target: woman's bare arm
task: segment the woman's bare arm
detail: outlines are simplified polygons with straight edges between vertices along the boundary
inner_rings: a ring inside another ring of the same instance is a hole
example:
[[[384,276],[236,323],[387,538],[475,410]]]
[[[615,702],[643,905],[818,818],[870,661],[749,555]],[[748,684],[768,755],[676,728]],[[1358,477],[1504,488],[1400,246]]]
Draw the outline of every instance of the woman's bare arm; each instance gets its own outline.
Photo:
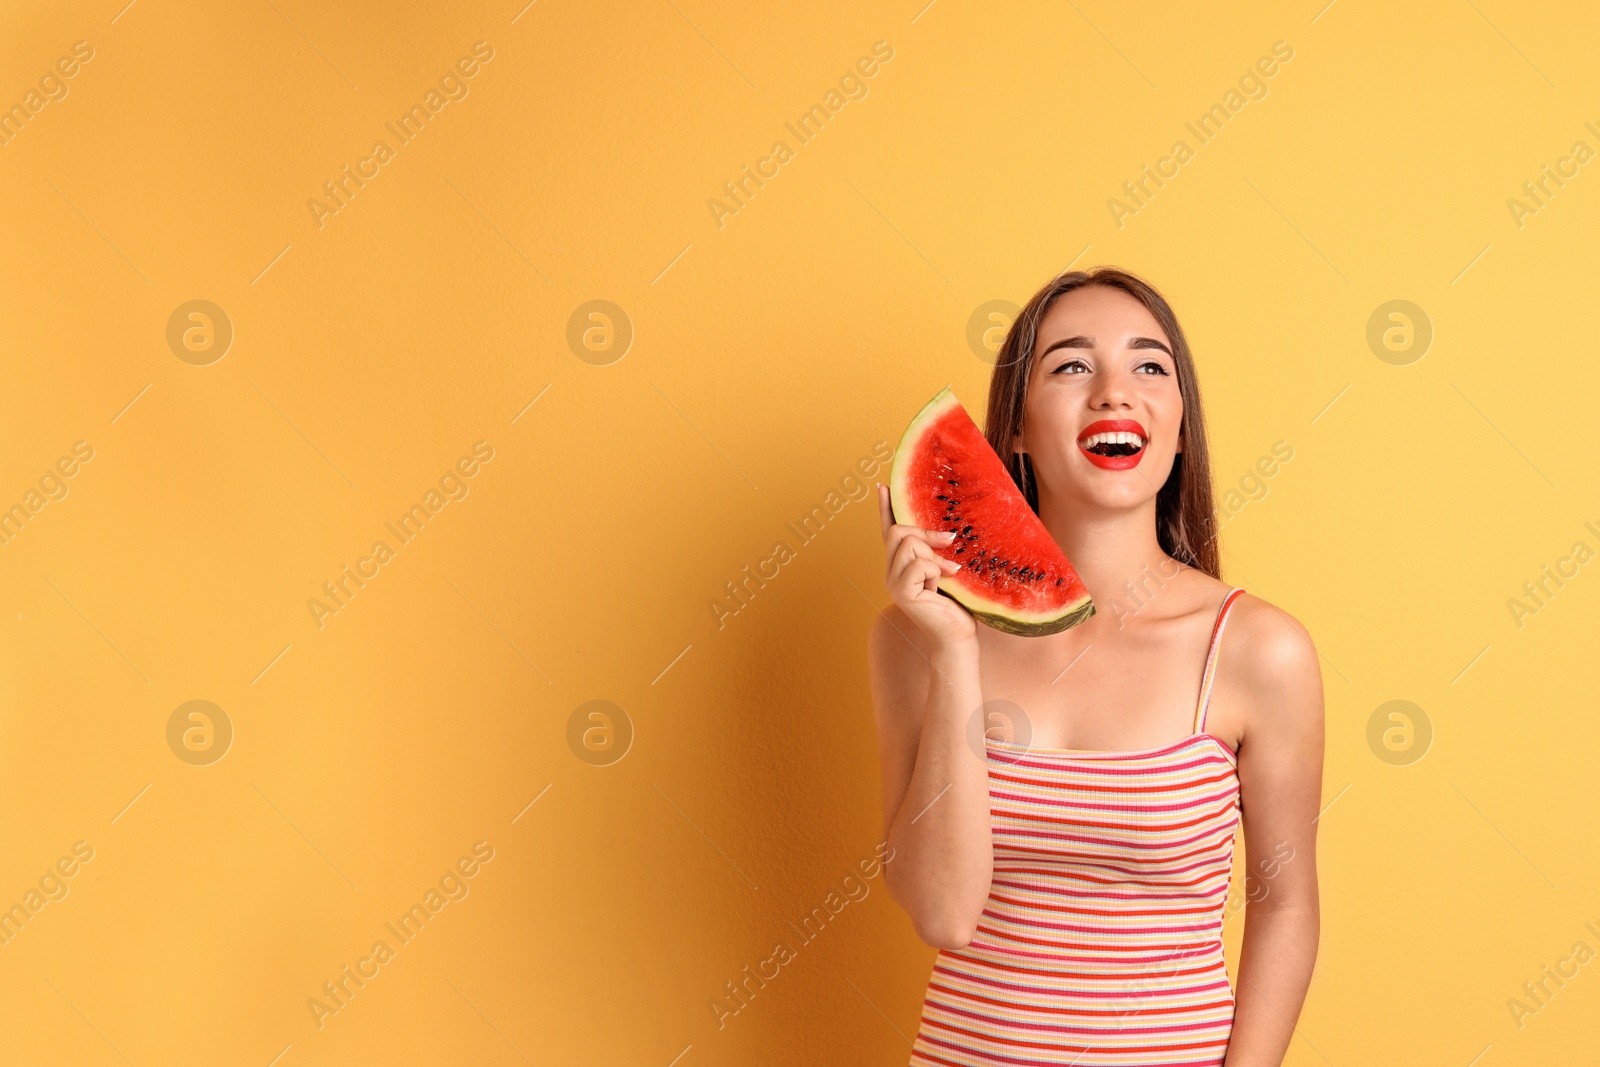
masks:
[[[993,864],[987,762],[968,741],[968,728],[982,702],[976,629],[970,614],[936,591],[939,576],[953,569],[929,548],[927,532],[893,523],[886,487],[879,487],[880,514],[887,556],[886,583],[894,602],[871,627],[868,644],[869,672],[883,778],[884,826],[892,861],[885,866],[885,885],[911,918],[919,936],[931,946],[958,948],[970,942],[990,892]]]
[[[1312,976],[1319,943],[1320,917],[1315,847],[1316,819],[1321,799],[1324,744],[1324,709],[1320,667],[1311,639],[1297,621],[1268,603],[1246,597],[1236,606],[1221,656],[1234,655],[1233,686],[1245,711],[1238,759],[1246,856],[1246,918],[1236,991],[1234,1026],[1224,1067],[1279,1067],[1291,1040]]]
[[[891,894],[909,914],[920,938],[933,947],[956,948],[971,941],[991,887],[993,861],[987,769],[968,742],[967,727],[982,701],[975,638],[971,647],[940,646],[925,652],[903,631],[912,629],[898,608],[891,607],[875,622],[869,637],[869,658],[883,778],[884,820],[893,862],[885,866],[885,880]]]

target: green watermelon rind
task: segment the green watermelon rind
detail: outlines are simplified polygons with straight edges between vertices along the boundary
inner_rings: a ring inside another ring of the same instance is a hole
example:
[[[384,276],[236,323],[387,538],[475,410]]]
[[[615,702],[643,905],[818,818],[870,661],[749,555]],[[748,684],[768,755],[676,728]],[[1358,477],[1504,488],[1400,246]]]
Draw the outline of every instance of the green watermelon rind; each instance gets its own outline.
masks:
[[[1044,636],[1060,632],[1078,625],[1094,615],[1097,609],[1087,596],[1066,613],[1038,623],[1026,623],[1018,621],[1015,617],[1001,614],[981,612],[964,603],[971,614],[996,630],[1021,636]],[[939,591],[961,602],[961,598],[945,587],[945,582],[951,579],[941,577]]]
[[[1021,636],[1046,636],[1077,626],[1094,615],[1096,610],[1089,593],[1056,612],[1043,614],[1025,612],[987,597],[961,582],[959,573],[940,577],[938,591],[957,601],[977,619],[998,631]],[[897,522],[917,523],[907,484],[907,473],[917,442],[927,426],[939,420],[953,408],[962,407],[948,385],[931,399],[915,416],[901,437],[890,473],[891,509]]]

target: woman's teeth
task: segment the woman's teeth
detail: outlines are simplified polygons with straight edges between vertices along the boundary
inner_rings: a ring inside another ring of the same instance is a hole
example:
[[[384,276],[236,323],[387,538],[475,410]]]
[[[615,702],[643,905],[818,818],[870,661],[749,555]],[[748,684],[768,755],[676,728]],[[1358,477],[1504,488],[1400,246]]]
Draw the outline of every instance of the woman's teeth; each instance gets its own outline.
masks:
[[[1136,433],[1130,432],[1102,432],[1090,435],[1080,442],[1082,447],[1090,451],[1102,450],[1102,454],[1118,453],[1126,455],[1139,451],[1145,446],[1146,440]],[[1114,450],[1109,446],[1127,446],[1125,450],[1120,448]]]

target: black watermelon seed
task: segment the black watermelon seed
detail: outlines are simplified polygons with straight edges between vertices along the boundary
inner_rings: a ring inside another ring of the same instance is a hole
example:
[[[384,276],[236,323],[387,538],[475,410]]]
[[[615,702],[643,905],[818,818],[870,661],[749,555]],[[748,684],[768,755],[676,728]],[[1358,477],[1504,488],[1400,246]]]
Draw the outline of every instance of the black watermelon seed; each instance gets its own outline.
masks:
[[[1057,578],[1055,582],[1055,586],[1060,586],[1062,583],[1062,579]]]

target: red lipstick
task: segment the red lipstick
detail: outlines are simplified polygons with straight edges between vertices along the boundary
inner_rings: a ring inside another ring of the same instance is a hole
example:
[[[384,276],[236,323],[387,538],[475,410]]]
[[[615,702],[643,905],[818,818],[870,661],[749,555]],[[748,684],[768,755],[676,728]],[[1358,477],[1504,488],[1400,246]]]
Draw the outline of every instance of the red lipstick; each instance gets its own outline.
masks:
[[[1149,435],[1141,424],[1132,419],[1098,420],[1083,429],[1077,440],[1080,450],[1089,461],[1098,467],[1109,470],[1126,470],[1135,467],[1141,461],[1149,441]]]

